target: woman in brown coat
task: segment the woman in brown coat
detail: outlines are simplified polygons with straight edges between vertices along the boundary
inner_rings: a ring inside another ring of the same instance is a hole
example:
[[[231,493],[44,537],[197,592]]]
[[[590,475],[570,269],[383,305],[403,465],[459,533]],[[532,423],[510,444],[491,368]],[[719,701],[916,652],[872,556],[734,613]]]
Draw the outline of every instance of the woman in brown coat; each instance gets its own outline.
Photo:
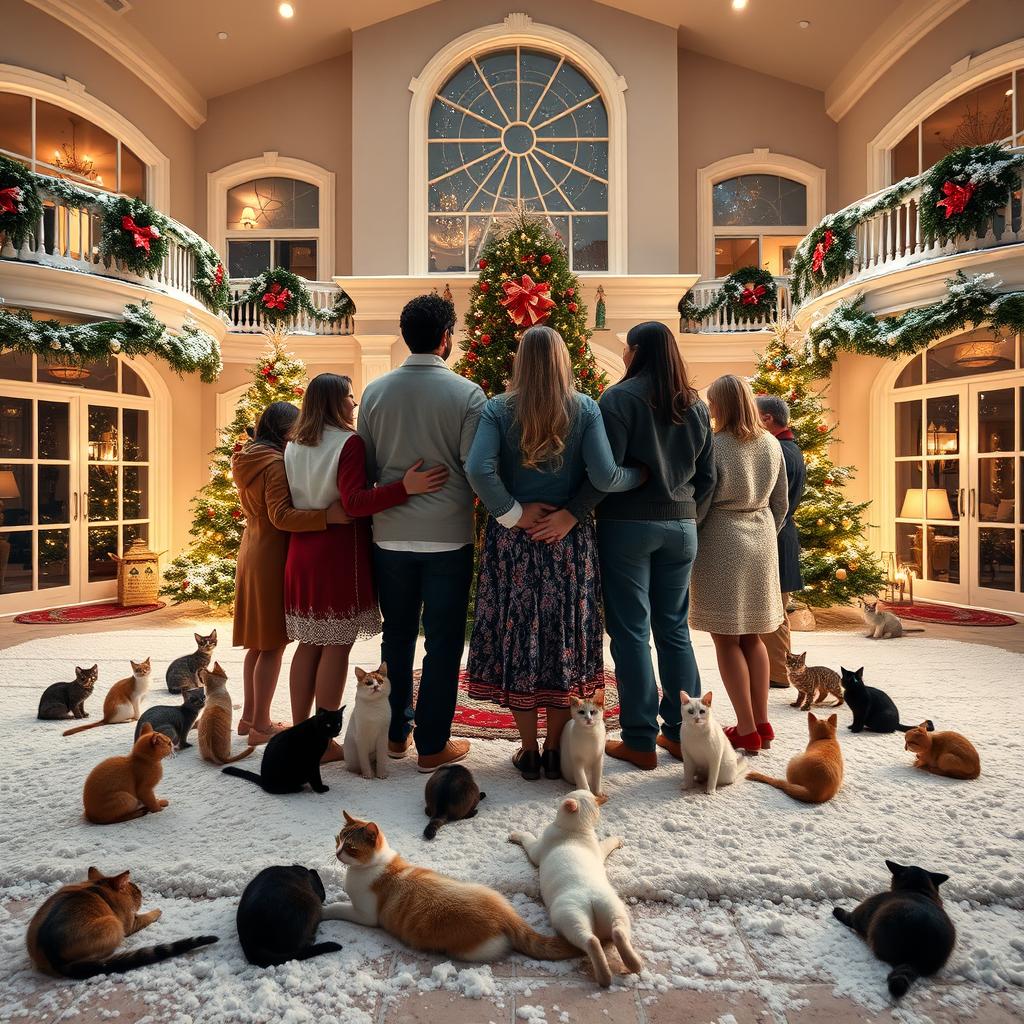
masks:
[[[237,733],[248,736],[249,744],[263,743],[284,726],[271,721],[269,714],[287,641],[284,605],[284,577],[290,532],[324,531],[329,523],[349,522],[339,502],[327,509],[300,510],[293,507],[285,471],[283,452],[289,431],[299,412],[291,403],[274,402],[262,413],[252,442],[234,454],[231,461],[232,473],[246,521],[236,567],[233,645],[246,648],[243,673],[244,697]]]

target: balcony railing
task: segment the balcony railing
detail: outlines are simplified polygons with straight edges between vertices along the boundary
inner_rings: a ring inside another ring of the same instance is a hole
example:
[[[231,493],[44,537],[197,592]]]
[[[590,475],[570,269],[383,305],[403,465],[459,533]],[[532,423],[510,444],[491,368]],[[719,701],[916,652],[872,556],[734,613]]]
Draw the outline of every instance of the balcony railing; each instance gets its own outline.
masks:
[[[230,322],[229,331],[233,333],[260,333],[264,327],[261,311],[257,303],[249,302],[234,304],[247,291],[252,279],[232,278],[230,283],[231,305],[226,314]],[[327,324],[316,320],[300,309],[297,315],[284,323],[292,334],[335,336],[353,334],[353,320],[350,316]],[[318,309],[331,309],[342,290],[333,282],[322,282],[308,281],[307,285],[312,303]]]
[[[789,281],[788,277],[774,277],[777,290],[775,309],[752,317],[745,315],[741,317],[734,314],[727,305],[700,321],[683,321],[680,328],[682,333],[736,333],[768,330],[782,314],[788,315],[791,307]],[[692,300],[698,306],[704,306],[711,302],[720,292],[725,279],[721,278],[700,283],[692,288]]]

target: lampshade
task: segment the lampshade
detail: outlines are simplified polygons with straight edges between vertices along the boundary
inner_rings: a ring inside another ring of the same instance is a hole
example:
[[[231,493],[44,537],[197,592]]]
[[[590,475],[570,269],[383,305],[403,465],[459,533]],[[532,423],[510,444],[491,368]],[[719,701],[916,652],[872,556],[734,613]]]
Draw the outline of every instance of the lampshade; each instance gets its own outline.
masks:
[[[0,470],[0,499],[17,498],[21,497],[20,493],[14,473],[10,470]]]
[[[254,209],[249,206],[243,208],[240,220],[240,223],[243,228],[255,228],[256,216]]]
[[[901,518],[940,520],[948,520],[954,518],[949,501],[948,492],[942,488],[928,488],[926,493],[923,488],[909,488],[906,492],[902,508],[899,514]]]

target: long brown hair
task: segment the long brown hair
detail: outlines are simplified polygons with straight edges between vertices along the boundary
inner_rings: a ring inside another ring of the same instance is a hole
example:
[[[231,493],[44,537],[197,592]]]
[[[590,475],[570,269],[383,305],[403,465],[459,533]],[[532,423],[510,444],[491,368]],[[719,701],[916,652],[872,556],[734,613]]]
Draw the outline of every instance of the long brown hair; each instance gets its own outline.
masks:
[[[565,449],[565,441],[571,425],[574,393],[571,363],[567,348],[560,334],[549,326],[537,325],[526,330],[522,336],[516,353],[511,384],[508,393],[514,396],[514,414],[520,430],[520,446],[523,465],[535,469],[543,463],[558,464]]]
[[[289,440],[297,444],[313,447],[320,443],[324,430],[328,426],[349,430],[353,429],[353,423],[345,420],[342,410],[342,400],[352,394],[352,382],[350,377],[331,373],[322,373],[311,379],[304,394],[300,414],[289,432]]]
[[[664,323],[649,321],[634,326],[627,334],[626,341],[634,356],[622,380],[628,380],[646,372],[650,379],[649,404],[659,418],[675,424],[684,423],[688,409],[699,400],[699,395],[692,385],[673,333]]]
[[[749,441],[764,433],[764,428],[760,421],[753,394],[749,385],[736,375],[726,374],[713,381],[708,390],[708,399],[715,422],[715,432],[728,432],[741,441]]]

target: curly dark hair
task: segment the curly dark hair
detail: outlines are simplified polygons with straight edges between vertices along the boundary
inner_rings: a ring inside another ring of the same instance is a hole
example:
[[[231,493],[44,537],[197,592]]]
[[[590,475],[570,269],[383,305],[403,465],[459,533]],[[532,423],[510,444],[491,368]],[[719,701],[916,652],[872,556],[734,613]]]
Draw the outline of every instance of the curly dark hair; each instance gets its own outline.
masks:
[[[404,306],[400,318],[400,327],[403,338],[411,352],[420,354],[434,352],[441,344],[443,335],[446,331],[454,333],[456,321],[455,309],[453,303],[436,294],[431,293],[415,297]]]

